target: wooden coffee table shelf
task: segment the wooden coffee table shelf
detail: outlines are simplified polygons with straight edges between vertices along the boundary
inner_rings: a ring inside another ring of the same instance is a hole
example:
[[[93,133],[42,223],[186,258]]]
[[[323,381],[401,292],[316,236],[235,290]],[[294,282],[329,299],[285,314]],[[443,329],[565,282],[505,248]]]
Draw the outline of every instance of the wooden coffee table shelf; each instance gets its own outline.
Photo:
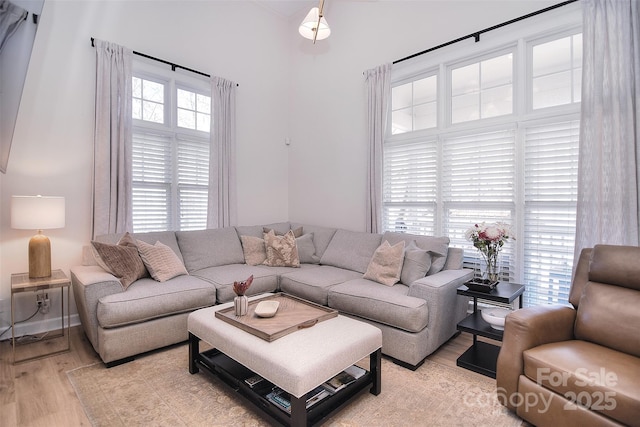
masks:
[[[190,373],[197,373],[199,368],[203,368],[205,372],[217,377],[231,390],[246,403],[254,406],[273,423],[286,426],[316,426],[320,425],[350,402],[356,397],[368,391],[376,395],[380,393],[380,350],[370,356],[370,370],[362,377],[345,388],[313,405],[307,411],[305,398],[296,398],[291,395],[291,415],[280,409],[265,397],[275,386],[267,381],[268,387],[249,387],[244,380],[253,376],[254,372],[215,349],[192,355],[191,351],[198,347],[199,338],[190,334]]]

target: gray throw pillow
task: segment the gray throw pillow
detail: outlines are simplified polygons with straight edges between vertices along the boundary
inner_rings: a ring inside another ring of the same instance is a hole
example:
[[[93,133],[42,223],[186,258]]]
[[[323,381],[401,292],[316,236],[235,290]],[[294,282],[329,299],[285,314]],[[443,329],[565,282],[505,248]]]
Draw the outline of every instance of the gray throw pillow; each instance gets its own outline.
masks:
[[[296,238],[296,246],[297,246],[300,263],[319,264],[321,258],[316,255],[316,250],[313,238],[314,234],[312,233],[308,233]]]
[[[401,274],[401,282],[408,286],[415,281],[425,277],[431,266],[431,254],[426,250],[419,248],[416,244],[415,240],[413,240],[406,246],[405,250],[404,261]]]

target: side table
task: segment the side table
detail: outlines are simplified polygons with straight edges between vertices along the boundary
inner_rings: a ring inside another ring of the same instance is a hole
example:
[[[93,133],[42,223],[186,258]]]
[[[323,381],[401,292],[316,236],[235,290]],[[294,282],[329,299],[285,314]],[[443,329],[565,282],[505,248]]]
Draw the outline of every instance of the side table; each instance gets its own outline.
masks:
[[[14,364],[25,362],[60,353],[67,352],[70,350],[70,280],[62,270],[59,269],[52,271],[51,276],[42,278],[30,278],[28,273],[11,274],[11,318],[12,340],[12,355]],[[61,326],[60,333],[53,335],[47,335],[45,339],[64,337],[64,308],[65,304],[64,299],[64,290],[67,289],[67,339],[66,348],[48,353],[26,358],[20,360],[16,360],[16,349],[15,320],[14,315],[15,311],[14,302],[14,298],[15,294],[23,292],[35,292],[43,290],[59,289],[61,290]]]
[[[519,297],[519,308],[522,308],[522,295],[525,290],[525,285],[501,282],[489,293],[473,291],[463,285],[457,289],[457,294],[473,298],[473,312],[457,324],[457,330],[473,334],[473,345],[457,359],[457,365],[492,378],[496,378],[496,372],[497,358],[501,347],[482,341],[478,341],[477,337],[481,336],[502,342],[503,331],[492,328],[482,317],[477,305],[477,299],[509,304]]]

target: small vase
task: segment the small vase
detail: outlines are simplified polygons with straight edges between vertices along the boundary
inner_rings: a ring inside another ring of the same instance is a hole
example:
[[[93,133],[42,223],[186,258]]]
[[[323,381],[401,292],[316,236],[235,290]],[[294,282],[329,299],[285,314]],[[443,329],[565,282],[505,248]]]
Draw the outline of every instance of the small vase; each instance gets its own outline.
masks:
[[[243,316],[247,314],[248,310],[248,298],[244,295],[240,295],[242,296],[236,296],[234,299],[234,303],[235,315],[238,316]]]
[[[491,257],[481,259],[480,264],[480,276],[482,280],[486,283],[493,284],[498,282],[500,277],[501,266],[500,257],[496,255]]]

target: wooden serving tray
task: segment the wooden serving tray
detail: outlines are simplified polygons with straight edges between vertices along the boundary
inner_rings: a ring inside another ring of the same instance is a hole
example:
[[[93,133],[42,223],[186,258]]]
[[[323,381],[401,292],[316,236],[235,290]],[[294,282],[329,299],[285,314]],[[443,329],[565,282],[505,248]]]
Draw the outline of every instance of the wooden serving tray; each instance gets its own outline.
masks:
[[[313,326],[317,323],[338,316],[338,311],[283,293],[279,293],[254,300],[249,302],[248,310],[246,316],[236,316],[234,306],[214,312],[215,316],[220,319],[260,338],[270,342],[300,329]],[[279,302],[279,306],[275,316],[268,318],[258,317],[255,313],[255,309],[258,303],[266,300],[274,300]]]

